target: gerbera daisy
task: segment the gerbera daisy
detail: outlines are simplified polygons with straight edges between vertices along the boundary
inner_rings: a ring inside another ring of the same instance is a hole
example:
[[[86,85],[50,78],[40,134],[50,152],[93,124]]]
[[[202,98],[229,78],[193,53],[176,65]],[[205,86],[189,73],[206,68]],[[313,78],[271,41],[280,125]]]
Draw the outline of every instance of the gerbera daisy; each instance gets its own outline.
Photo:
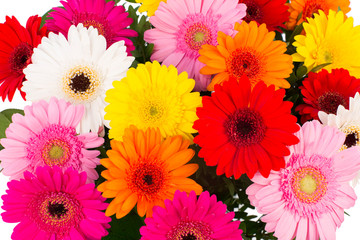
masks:
[[[64,99],[76,105],[80,104],[85,106],[85,113],[78,128],[81,133],[86,133],[90,130],[97,133],[100,127],[107,123],[104,119],[104,107],[107,105],[104,100],[106,90],[112,87],[112,82],[123,78],[127,70],[130,66],[134,58],[127,56],[123,40],[114,44],[106,50],[106,42],[104,37],[98,34],[98,31],[92,27],[86,28],[80,23],[78,26],[71,26],[68,35],[68,40],[61,34],[57,35],[53,33],[49,33],[49,38],[43,38],[42,42],[35,50],[32,59],[32,63],[24,71],[28,80],[24,84],[22,90],[27,93],[27,99],[33,101],[44,99],[50,99],[53,95]]]
[[[196,82],[192,79],[188,79],[188,74],[184,72],[179,75],[177,69],[171,65],[168,67],[162,66],[156,61],[152,63],[139,64],[136,69],[132,68],[127,72],[127,77],[119,81],[113,82],[114,88],[107,91],[105,100],[110,104],[105,109],[106,113],[105,118],[110,121],[111,128],[108,136],[117,140],[121,140],[124,133],[124,129],[131,125],[135,125],[139,129],[145,130],[149,127],[159,128],[162,136],[165,137],[179,135],[192,141],[193,138],[192,133],[198,132],[191,127],[196,119],[196,108],[201,106],[201,98],[198,92],[191,92]]]
[[[203,192],[197,200],[195,191],[190,192],[189,196],[184,192],[176,191],[173,200],[166,199],[164,208],[156,206],[152,217],[144,219],[146,225],[139,229],[142,236],[141,240],[165,239],[170,240],[194,240],[198,239],[209,240],[228,240],[232,239],[241,240],[242,236],[241,235],[242,231],[239,227],[240,221],[232,221],[235,215],[234,212],[226,212],[227,206],[220,201],[217,201],[216,195],[210,196],[209,192]]]
[[[212,166],[217,165],[217,175],[225,173],[227,177],[233,176],[238,179],[245,172],[251,179],[258,170],[266,178],[269,174],[271,169],[278,170],[285,166],[284,157],[290,154],[287,146],[298,143],[298,138],[293,135],[294,132],[298,131],[299,127],[296,123],[296,117],[291,115],[292,102],[284,101],[285,89],[275,90],[274,84],[268,87],[262,82],[257,83],[252,90],[250,82],[245,75],[237,81],[232,79],[222,85],[216,85],[211,97],[203,96],[203,107],[197,109],[197,114],[199,118],[194,124],[194,128],[198,130],[199,134],[194,138],[194,142],[201,147],[198,156],[204,158],[207,165]]]
[[[209,45],[203,45],[199,52],[200,54],[199,61],[207,65],[200,70],[200,73],[209,75],[216,74],[212,81],[208,86],[208,90],[213,91],[216,84],[221,84],[226,81],[231,77],[238,79],[245,74],[250,80],[253,87],[257,82],[262,81],[269,85],[273,84],[278,88],[289,88],[290,84],[284,79],[290,76],[293,66],[291,56],[285,54],[286,48],[286,43],[279,41],[274,41],[275,32],[268,32],[265,24],[258,26],[256,22],[252,21],[249,24],[244,21],[240,24],[236,22],[235,28],[238,32],[234,38],[221,32],[218,33],[218,41],[219,45],[215,46]]]
[[[112,220],[102,212],[108,205],[93,184],[85,184],[87,177],[85,172],[80,173],[70,168],[63,173],[61,169],[57,167],[51,168],[47,166],[37,168],[35,176],[27,171],[24,175],[25,179],[18,180],[14,180],[8,183],[8,187],[7,194],[2,196],[3,202],[2,209],[6,210],[1,215],[4,222],[15,223],[19,222],[14,229],[11,239],[15,240],[32,239],[41,240],[64,239],[90,239],[99,240],[108,234],[106,229],[110,227],[108,223]]]
[[[197,60],[199,56],[199,50],[203,44],[217,45],[218,30],[228,34],[232,34],[235,22],[240,22],[245,15],[246,6],[243,4],[238,4],[238,0],[200,0],[196,1],[190,0],[168,0],[167,4],[162,3],[154,16],[150,18],[150,21],[156,28],[145,31],[144,38],[148,43],[154,43],[154,51],[150,60],[157,60],[167,66],[174,65],[181,72],[186,71],[190,78],[194,78],[196,82],[195,87],[195,91],[204,91],[211,80],[211,76],[199,74],[200,69],[205,65]]]
[[[101,164],[108,169],[100,174],[107,180],[98,186],[98,190],[102,192],[104,197],[109,198],[114,198],[106,210],[105,215],[110,216],[116,213],[116,218],[121,218],[128,214],[137,203],[137,211],[140,216],[151,216],[152,212],[153,206],[164,206],[164,199],[172,199],[176,190],[184,191],[188,193],[193,190],[199,195],[202,191],[202,187],[193,180],[187,178],[198,170],[198,164],[186,164],[191,160],[194,155],[194,151],[188,148],[190,143],[188,140],[184,140],[181,136],[170,137],[163,140],[158,129],[149,128],[145,131],[139,130],[136,127],[132,126],[125,130],[125,134],[122,142],[114,140],[111,141],[111,150],[107,151],[108,158],[101,160]]]
[[[268,30],[270,31],[274,31],[276,30],[282,32],[279,27],[285,27],[284,22],[288,21],[289,15],[288,8],[289,8],[286,4],[287,0],[239,0],[239,3],[243,3],[247,6],[245,19],[242,19],[248,23],[251,21],[255,21],[259,24],[265,23]]]
[[[167,2],[167,0],[136,0],[137,3],[141,3],[141,5],[139,9],[139,12],[147,12],[147,15],[150,17],[154,15],[156,10],[158,9],[160,2]]]
[[[95,167],[101,163],[97,157],[100,151],[94,150],[89,150],[86,148],[96,148],[103,144],[104,139],[97,136],[96,132],[77,135],[76,128],[82,118],[84,111],[84,106],[74,106],[67,102],[55,98],[51,98],[50,102],[40,101],[25,107],[25,115],[18,114],[14,114],[12,118],[13,122],[6,131],[6,138],[2,138],[0,142],[4,149],[0,151],[1,166],[3,169],[2,173],[12,179],[21,179],[25,170],[34,173],[37,167],[46,165],[51,166],[58,166],[64,170],[71,167],[80,172],[84,171],[87,172],[88,182],[92,182],[98,178]]]
[[[0,40],[1,44],[0,59],[0,95],[3,101],[8,97],[9,101],[11,101],[17,88],[20,92],[21,96],[25,99],[25,94],[21,89],[23,83],[26,79],[23,70],[31,61],[31,57],[33,53],[33,48],[37,47],[43,37],[47,35],[46,27],[40,28],[41,18],[36,15],[29,18],[27,22],[26,28],[21,25],[15,17],[10,18],[7,15],[5,23],[0,24]]]
[[[296,238],[297,240],[314,239],[335,239],[336,228],[340,226],[344,219],[344,209],[350,208],[355,204],[356,194],[348,182],[353,179],[360,168],[360,152],[358,146],[338,152],[345,139],[345,134],[335,128],[328,126],[323,127],[317,120],[304,124],[300,131],[296,134],[300,140],[299,144],[289,147],[291,154],[286,161],[286,167],[277,172],[272,171],[267,179],[258,174],[251,180],[255,183],[247,188],[246,192],[252,205],[256,206],[259,213],[266,214],[261,220],[266,223],[266,231],[271,232],[275,231],[274,235],[280,240],[287,240]]]
[[[137,31],[128,28],[133,21],[133,19],[128,17],[128,14],[123,6],[115,6],[115,1],[97,0],[69,0],[65,1],[61,1],[63,7],[57,7],[53,9],[54,11],[50,12],[45,25],[49,30],[55,33],[61,33],[67,37],[70,26],[73,25],[77,26],[81,22],[85,28],[92,26],[98,30],[99,34],[105,37],[107,43],[107,47],[110,47],[113,43],[124,40],[125,42],[126,49],[129,54],[135,47],[129,37],[133,37],[137,36]]]
[[[324,68],[328,70],[339,68],[347,69],[350,73],[350,75],[360,78],[360,27],[353,27],[353,18],[349,17],[346,20],[343,11],[337,12],[330,10],[327,16],[323,11],[319,11],[319,14],[314,14],[314,19],[308,19],[308,23],[303,24],[306,35],[297,35],[293,44],[296,48],[297,53],[292,55],[295,62],[303,62],[309,71],[315,67],[320,65],[327,64]]]
[[[289,10],[290,14],[289,19],[286,25],[288,29],[293,30],[295,26],[300,24],[308,18],[313,18],[315,13],[319,13],[320,10],[328,14],[330,10],[337,11],[339,9],[346,14],[350,11],[349,4],[350,6],[350,0],[292,0],[289,4]]]
[[[299,87],[301,90],[305,104],[300,104],[295,110],[300,112],[302,122],[313,119],[318,119],[318,112],[323,111],[329,114],[330,113],[335,114],[339,106],[341,105],[348,109],[349,105],[349,97],[353,97],[356,92],[360,91],[360,79],[350,76],[348,71],[344,69],[335,69],[330,73],[324,69],[317,73],[310,72],[307,77],[303,82],[303,86]]]

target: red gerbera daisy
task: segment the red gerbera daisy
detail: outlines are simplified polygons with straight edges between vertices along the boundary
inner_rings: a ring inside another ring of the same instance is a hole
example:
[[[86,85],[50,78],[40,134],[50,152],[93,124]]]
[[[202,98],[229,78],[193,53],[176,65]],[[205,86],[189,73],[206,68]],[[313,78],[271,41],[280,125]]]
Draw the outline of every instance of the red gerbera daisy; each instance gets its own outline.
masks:
[[[296,117],[291,115],[292,102],[282,101],[286,91],[282,89],[275,91],[274,84],[268,87],[262,82],[257,83],[251,91],[251,83],[245,75],[238,81],[231,79],[222,85],[215,85],[215,90],[210,97],[203,97],[203,107],[197,109],[197,114],[199,118],[194,124],[193,128],[198,130],[199,134],[194,138],[194,142],[198,144],[201,148],[199,153],[199,157],[203,157],[207,165],[212,166],[217,165],[217,175],[225,173],[227,177],[233,176],[238,179],[245,172],[251,179],[258,170],[264,177],[268,177],[271,169],[278,170],[285,166],[284,157],[290,154],[287,146],[298,143],[298,138],[292,134],[299,130],[299,126],[296,123]]]
[[[308,120],[314,119],[318,120],[318,112],[321,111],[328,113],[336,114],[338,106],[343,105],[347,110],[349,106],[349,98],[355,96],[356,92],[360,92],[360,80],[350,75],[347,69],[335,69],[330,73],[324,69],[317,73],[310,72],[307,78],[303,82],[303,86],[299,87],[301,90],[305,104],[301,104],[295,109],[301,114],[301,122],[305,122]]]
[[[47,35],[46,27],[40,28],[41,18],[36,15],[29,18],[25,28],[21,25],[15,17],[10,18],[7,15],[5,23],[0,24],[0,42],[1,46],[0,57],[0,95],[4,101],[7,96],[10,102],[11,101],[17,88],[20,92],[22,97],[25,99],[25,93],[21,91],[22,83],[26,80],[23,71],[31,61],[31,57],[33,52],[33,48],[37,47],[41,41],[42,37]]]
[[[288,8],[289,8],[286,4],[287,0],[239,0],[239,3],[244,3],[247,7],[247,11],[246,9],[247,15],[243,20],[248,23],[251,21],[256,21],[259,25],[265,23],[269,31],[273,31],[277,30],[282,32],[279,27],[285,27],[284,22],[288,21],[289,15]]]

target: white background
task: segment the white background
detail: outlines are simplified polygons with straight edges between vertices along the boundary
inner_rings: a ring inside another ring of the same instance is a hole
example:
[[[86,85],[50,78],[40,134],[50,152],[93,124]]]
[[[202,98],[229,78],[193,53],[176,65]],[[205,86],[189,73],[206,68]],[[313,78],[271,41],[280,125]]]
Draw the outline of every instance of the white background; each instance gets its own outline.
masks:
[[[33,15],[42,15],[53,7],[61,5],[58,0],[7,0],[9,1],[1,0],[0,7],[0,23],[4,22],[6,15],[12,16],[13,15],[19,20],[22,25],[25,25],[27,18]],[[341,227],[337,232],[337,240],[353,240],[360,239],[359,229],[360,223],[360,200],[358,200],[354,208],[346,210],[351,216],[345,216],[345,220]],[[12,103],[6,102],[2,102],[0,99],[0,111],[9,108],[23,108],[24,106],[30,104],[24,102],[17,92]],[[5,223],[0,219],[0,240],[9,240],[13,229],[16,224]],[[351,7],[352,9],[349,15],[354,17],[354,21],[355,25],[360,25],[360,0],[351,0]],[[8,178],[0,174],[0,196],[5,194],[6,185]],[[355,190],[360,199],[360,186],[358,185]],[[0,205],[2,205],[2,200],[0,200]],[[1,208],[0,212],[2,212]]]

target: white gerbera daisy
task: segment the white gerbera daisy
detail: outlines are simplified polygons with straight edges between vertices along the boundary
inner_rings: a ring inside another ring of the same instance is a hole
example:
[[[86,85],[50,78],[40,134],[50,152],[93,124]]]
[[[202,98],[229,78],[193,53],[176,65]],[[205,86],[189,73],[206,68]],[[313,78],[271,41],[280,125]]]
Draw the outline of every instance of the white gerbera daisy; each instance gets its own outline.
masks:
[[[322,111],[319,111],[318,115],[323,125],[326,125],[335,127],[346,134],[346,138],[343,145],[340,150],[343,150],[355,146],[360,146],[360,95],[358,91],[354,97],[355,98],[350,97],[349,102],[349,110],[345,109],[342,105],[339,105],[336,115],[332,114],[328,114]],[[354,187],[357,184],[360,177],[360,172],[353,182]]]
[[[40,45],[34,50],[32,57],[32,64],[28,65],[24,72],[28,81],[24,82],[22,90],[26,93],[27,100],[35,101],[43,99],[49,100],[53,96],[64,99],[76,105],[81,104],[85,106],[85,113],[77,129],[79,133],[94,132],[98,132],[99,128],[105,124],[108,126],[108,122],[104,120],[104,109],[107,104],[104,100],[106,91],[112,87],[112,81],[119,80],[126,76],[126,72],[135,58],[127,56],[126,48],[124,41],[116,42],[106,50],[106,41],[104,37],[98,34],[98,30],[92,27],[86,28],[80,23],[78,26],[71,26],[68,33],[68,40],[61,34],[50,33],[48,38],[44,37]]]

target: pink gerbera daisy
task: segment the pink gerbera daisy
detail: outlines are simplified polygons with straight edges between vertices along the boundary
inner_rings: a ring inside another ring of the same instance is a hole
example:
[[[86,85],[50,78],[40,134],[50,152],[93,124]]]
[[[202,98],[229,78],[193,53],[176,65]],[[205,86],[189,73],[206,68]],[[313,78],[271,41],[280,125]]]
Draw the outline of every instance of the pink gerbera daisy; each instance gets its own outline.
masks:
[[[139,230],[142,236],[141,240],[189,240],[201,239],[202,240],[228,240],[232,239],[241,240],[241,235],[242,231],[239,227],[240,221],[232,221],[235,215],[234,212],[227,212],[227,206],[221,202],[218,202],[216,195],[210,196],[209,192],[203,192],[197,200],[195,191],[190,192],[189,196],[184,192],[176,191],[173,200],[165,199],[165,209],[156,205],[153,209],[153,216],[145,219],[145,225]]]
[[[246,14],[246,8],[245,4],[239,4],[237,0],[168,0],[167,3],[161,2],[159,7],[155,13],[150,19],[151,24],[156,28],[145,31],[144,39],[148,42],[154,44],[154,51],[150,60],[157,60],[167,66],[174,65],[181,72],[186,71],[190,78],[194,78],[196,82],[195,91],[204,91],[211,80],[211,75],[202,75],[199,71],[205,65],[197,60],[199,56],[198,50],[205,44],[213,45],[217,45],[217,33],[220,31],[230,35],[236,22],[241,22],[241,20]]]
[[[296,238],[296,240],[335,239],[336,228],[340,226],[344,219],[344,210],[354,206],[356,198],[355,192],[349,183],[356,175],[360,168],[360,154],[359,147],[354,147],[338,152],[345,140],[345,134],[335,128],[328,126],[323,127],[318,121],[312,121],[304,124],[300,131],[296,134],[300,140],[299,144],[289,147],[291,154],[287,159],[286,167],[278,172],[273,171],[267,179],[258,174],[251,180],[255,183],[249,187],[246,192],[249,196],[251,204],[255,206],[260,213],[267,214],[260,219],[266,223],[265,229],[269,232],[275,231],[274,235],[280,240],[287,240]]]
[[[34,173],[37,167],[46,165],[51,166],[58,166],[64,169],[71,167],[80,172],[86,171],[88,176],[88,182],[95,181],[98,177],[95,167],[101,163],[97,157],[100,151],[94,150],[87,150],[87,148],[96,148],[103,144],[104,139],[99,137],[96,133],[89,133],[77,135],[76,129],[84,113],[84,107],[81,105],[75,106],[63,100],[59,100],[52,98],[49,103],[45,101],[39,101],[30,106],[25,106],[25,116],[18,114],[14,114],[12,118],[13,121],[6,131],[6,138],[1,138],[1,144],[4,148],[0,153],[1,166],[4,174],[12,179],[17,179],[22,178],[25,171],[29,171]]]
[[[124,39],[128,54],[135,48],[132,42],[128,37],[133,37],[137,36],[136,31],[126,28],[134,21],[130,18],[128,18],[128,14],[123,6],[115,6],[115,1],[97,0],[69,0],[65,1],[61,1],[63,7],[52,8],[54,11],[49,14],[50,19],[47,19],[45,26],[51,31],[57,33],[61,33],[66,37],[71,24],[76,26],[81,23],[86,27],[92,26],[98,30],[99,34],[104,36],[107,42],[107,47],[110,47],[114,43]]]
[[[25,179],[17,180],[13,180],[8,183],[8,187],[7,194],[2,196],[3,202],[2,208],[5,210],[1,215],[4,222],[15,223],[20,222],[14,229],[11,239],[16,240],[30,239],[43,240],[63,240],[68,239],[75,240],[84,240],[86,239],[99,240],[108,234],[106,229],[110,227],[109,223],[112,218],[106,217],[103,211],[108,205],[105,200],[97,190],[93,184],[85,184],[87,177],[85,172],[80,173],[70,168],[63,173],[61,169],[57,167],[51,168],[47,166],[37,168],[36,176],[26,171],[24,175]]]

